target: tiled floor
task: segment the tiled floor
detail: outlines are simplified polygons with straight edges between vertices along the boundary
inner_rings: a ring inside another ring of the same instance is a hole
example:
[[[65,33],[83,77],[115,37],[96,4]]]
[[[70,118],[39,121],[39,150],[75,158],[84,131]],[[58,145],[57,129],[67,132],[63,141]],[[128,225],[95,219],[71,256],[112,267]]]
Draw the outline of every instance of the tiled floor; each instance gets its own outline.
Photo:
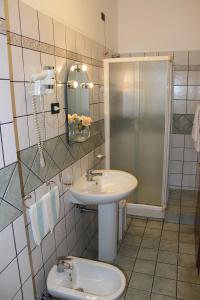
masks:
[[[127,278],[127,289],[121,299],[130,300],[174,300],[178,299],[189,300],[200,300],[200,276],[198,276],[195,265],[195,255],[194,230],[193,225],[183,224],[176,222],[154,220],[134,218],[129,218],[127,232],[124,240],[120,243],[118,255],[115,264],[123,270]],[[97,239],[95,238],[84,253],[84,257],[92,258],[96,258],[97,252]],[[190,197],[185,195],[179,200],[179,207],[183,198],[186,202]]]

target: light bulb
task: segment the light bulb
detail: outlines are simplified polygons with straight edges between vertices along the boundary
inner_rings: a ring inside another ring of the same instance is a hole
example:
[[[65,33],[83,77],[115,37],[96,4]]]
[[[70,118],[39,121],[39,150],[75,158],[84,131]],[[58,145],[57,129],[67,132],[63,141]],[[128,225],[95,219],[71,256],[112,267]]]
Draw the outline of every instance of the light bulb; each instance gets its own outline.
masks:
[[[81,70],[84,72],[88,71],[87,70],[87,65],[82,64],[84,65],[81,66]]]
[[[91,82],[89,83],[88,84],[90,89],[92,89],[94,86],[95,85]]]
[[[72,65],[70,69],[73,73],[75,70],[75,65]]]
[[[73,82],[73,87],[76,88],[78,87],[78,82],[76,81]]]

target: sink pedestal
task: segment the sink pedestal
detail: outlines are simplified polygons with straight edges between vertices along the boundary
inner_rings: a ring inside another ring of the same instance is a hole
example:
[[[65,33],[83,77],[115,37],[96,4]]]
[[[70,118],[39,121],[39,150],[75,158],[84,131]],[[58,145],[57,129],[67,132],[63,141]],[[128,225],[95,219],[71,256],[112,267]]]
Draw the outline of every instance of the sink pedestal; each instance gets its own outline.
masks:
[[[106,204],[99,204],[98,207],[98,211],[99,233],[99,241],[98,250],[99,254],[98,256],[99,260],[107,262],[113,262],[115,259],[117,255],[117,251],[118,231],[118,202],[114,203]]]

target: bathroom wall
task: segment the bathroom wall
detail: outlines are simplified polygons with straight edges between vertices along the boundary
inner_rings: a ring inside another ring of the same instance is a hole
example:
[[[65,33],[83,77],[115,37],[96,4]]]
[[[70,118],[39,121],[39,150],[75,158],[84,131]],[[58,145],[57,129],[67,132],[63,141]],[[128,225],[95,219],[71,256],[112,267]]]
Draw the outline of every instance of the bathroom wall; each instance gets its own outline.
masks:
[[[100,18],[100,13],[103,11],[106,15],[106,38],[108,47],[114,50],[117,50],[117,28],[118,24],[117,20],[118,18],[116,0],[100,0],[102,1],[96,0],[61,0],[57,1],[51,0],[22,0],[26,3],[31,6],[65,24],[70,26],[86,35],[92,39],[104,45],[104,27],[103,23]]]
[[[200,50],[200,41],[198,37],[200,34],[200,18],[199,20],[200,2],[197,0],[170,0],[166,1],[154,0],[118,0],[118,17],[119,21],[118,28],[118,51],[121,53],[145,51],[161,51]]]
[[[4,74],[0,74],[0,83],[8,82],[7,93],[1,89],[1,109],[10,104],[9,108],[1,115],[5,118],[8,114],[8,119],[1,121],[1,146],[3,158],[0,173],[8,165],[12,167],[12,163],[19,165],[19,173],[11,171],[9,179],[10,193],[14,202],[20,203],[19,213],[0,233],[0,240],[2,247],[0,259],[0,284],[1,296],[3,300],[18,299],[28,300],[39,299],[46,288],[46,278],[49,270],[59,255],[81,255],[97,230],[97,219],[95,214],[80,214],[79,210],[69,202],[69,194],[65,184],[69,175],[73,175],[74,179],[80,176],[87,168],[104,166],[96,159],[96,155],[100,153],[104,154],[103,75],[102,60],[104,53],[104,47],[89,38],[17,0],[5,1],[6,17],[2,14],[3,1],[0,0],[1,23],[0,46],[4,51],[0,51],[0,64],[6,63],[5,68],[1,68],[0,73],[5,70]],[[69,67],[76,61],[87,64],[90,81],[94,82],[94,88],[90,96],[90,112],[94,121],[91,138],[83,143],[67,143],[65,118],[66,104],[64,96],[66,78]],[[28,207],[36,201],[50,189],[54,182],[59,186],[61,209],[61,215],[53,234],[48,234],[43,240],[40,246],[36,246],[33,240],[28,214]],[[44,141],[44,153],[46,165],[44,169],[40,168],[34,128],[29,83],[31,74],[39,72],[46,65],[55,66],[57,86],[53,95],[45,96],[44,103],[44,112],[38,107],[38,113]],[[61,112],[57,115],[50,115],[50,102],[60,102]],[[26,200],[22,200],[25,196],[31,196]],[[4,137],[4,128],[8,129]],[[52,181],[49,185],[45,184],[50,180]],[[6,173],[1,173],[3,179]],[[8,31],[6,36],[5,26]],[[25,214],[21,214],[24,209]]]

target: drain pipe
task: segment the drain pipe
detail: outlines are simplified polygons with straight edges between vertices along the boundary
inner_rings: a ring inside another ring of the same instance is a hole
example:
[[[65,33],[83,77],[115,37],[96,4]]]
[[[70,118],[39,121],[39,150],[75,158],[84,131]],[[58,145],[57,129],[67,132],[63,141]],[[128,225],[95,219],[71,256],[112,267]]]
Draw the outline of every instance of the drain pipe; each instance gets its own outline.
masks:
[[[93,213],[97,213],[98,210],[97,209],[87,208],[87,206],[79,204],[77,204],[76,207],[77,208],[80,210],[80,213],[88,212]]]

